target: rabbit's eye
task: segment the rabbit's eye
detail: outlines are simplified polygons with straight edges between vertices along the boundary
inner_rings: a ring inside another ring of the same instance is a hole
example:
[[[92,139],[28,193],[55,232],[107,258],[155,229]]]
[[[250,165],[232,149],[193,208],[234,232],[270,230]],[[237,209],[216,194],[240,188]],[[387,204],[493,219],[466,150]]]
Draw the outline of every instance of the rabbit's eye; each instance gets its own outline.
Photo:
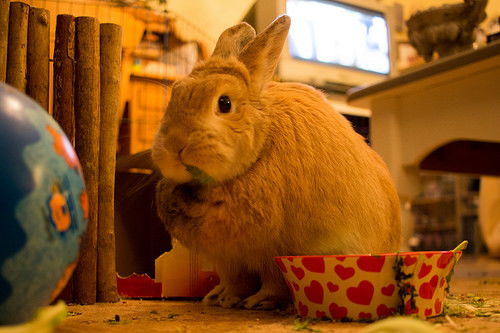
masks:
[[[227,96],[220,96],[218,100],[218,102],[219,112],[224,113],[229,113],[231,109],[231,101],[229,97]]]

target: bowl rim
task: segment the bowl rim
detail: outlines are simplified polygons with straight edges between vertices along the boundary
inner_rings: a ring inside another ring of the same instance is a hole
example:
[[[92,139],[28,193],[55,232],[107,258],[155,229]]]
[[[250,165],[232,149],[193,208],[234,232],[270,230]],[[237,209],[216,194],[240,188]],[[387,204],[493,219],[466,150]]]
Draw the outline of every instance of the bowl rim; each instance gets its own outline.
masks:
[[[457,254],[462,254],[462,251],[457,251],[453,252],[452,250],[447,250],[445,251],[424,251],[402,252],[385,253],[363,254],[350,254],[328,255],[305,255],[289,256],[291,255],[285,256],[274,256],[275,259],[302,258],[333,258],[364,257],[379,257],[402,256],[408,256],[432,254],[444,254],[448,253]]]

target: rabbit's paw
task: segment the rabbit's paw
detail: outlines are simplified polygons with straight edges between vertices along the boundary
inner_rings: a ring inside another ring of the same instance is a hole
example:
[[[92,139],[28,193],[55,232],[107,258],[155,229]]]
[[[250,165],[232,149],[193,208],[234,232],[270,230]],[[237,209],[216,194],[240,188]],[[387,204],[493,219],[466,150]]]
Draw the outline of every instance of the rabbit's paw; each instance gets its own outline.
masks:
[[[270,310],[282,307],[288,303],[287,296],[278,295],[274,292],[270,290],[265,290],[261,289],[260,291],[242,301],[239,305],[239,307],[243,307],[247,309],[258,310]]]
[[[204,297],[203,303],[207,305],[214,306],[218,305],[224,308],[231,308],[237,306],[241,302],[241,298],[234,293],[230,291],[230,289],[225,286],[221,284],[217,286]]]

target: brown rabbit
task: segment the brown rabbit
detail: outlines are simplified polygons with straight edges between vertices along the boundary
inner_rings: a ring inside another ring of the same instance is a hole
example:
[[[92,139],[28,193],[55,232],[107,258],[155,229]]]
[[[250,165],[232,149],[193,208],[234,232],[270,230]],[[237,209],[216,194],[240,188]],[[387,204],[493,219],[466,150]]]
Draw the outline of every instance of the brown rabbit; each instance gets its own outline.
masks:
[[[400,223],[399,200],[385,164],[354,130],[346,119],[334,110],[320,92],[304,84],[270,82],[289,29],[290,18],[282,15],[258,36],[248,24],[242,23],[223,32],[210,59],[196,66],[190,75],[174,84],[171,99],[152,148],[153,159],[165,178],[157,186],[157,201],[159,214],[172,236],[188,247],[213,259],[222,282],[204,298],[204,302],[225,307],[241,306],[257,309],[270,309],[289,301],[288,291],[280,272],[273,263],[273,256],[390,252],[398,249],[400,240]],[[193,168],[213,180],[208,185],[193,179]]]

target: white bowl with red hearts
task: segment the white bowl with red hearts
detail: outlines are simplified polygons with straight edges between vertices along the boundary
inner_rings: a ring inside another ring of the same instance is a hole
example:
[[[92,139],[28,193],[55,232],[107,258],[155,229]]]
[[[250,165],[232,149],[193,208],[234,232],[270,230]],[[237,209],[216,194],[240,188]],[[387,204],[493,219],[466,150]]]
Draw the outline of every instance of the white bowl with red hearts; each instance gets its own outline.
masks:
[[[296,313],[303,317],[349,321],[371,321],[398,314],[415,315],[424,318],[436,316],[442,313],[446,289],[455,264],[461,256],[461,251],[429,251],[427,252],[410,252],[373,255],[289,256],[275,257],[274,259],[284,276],[292,296]]]

